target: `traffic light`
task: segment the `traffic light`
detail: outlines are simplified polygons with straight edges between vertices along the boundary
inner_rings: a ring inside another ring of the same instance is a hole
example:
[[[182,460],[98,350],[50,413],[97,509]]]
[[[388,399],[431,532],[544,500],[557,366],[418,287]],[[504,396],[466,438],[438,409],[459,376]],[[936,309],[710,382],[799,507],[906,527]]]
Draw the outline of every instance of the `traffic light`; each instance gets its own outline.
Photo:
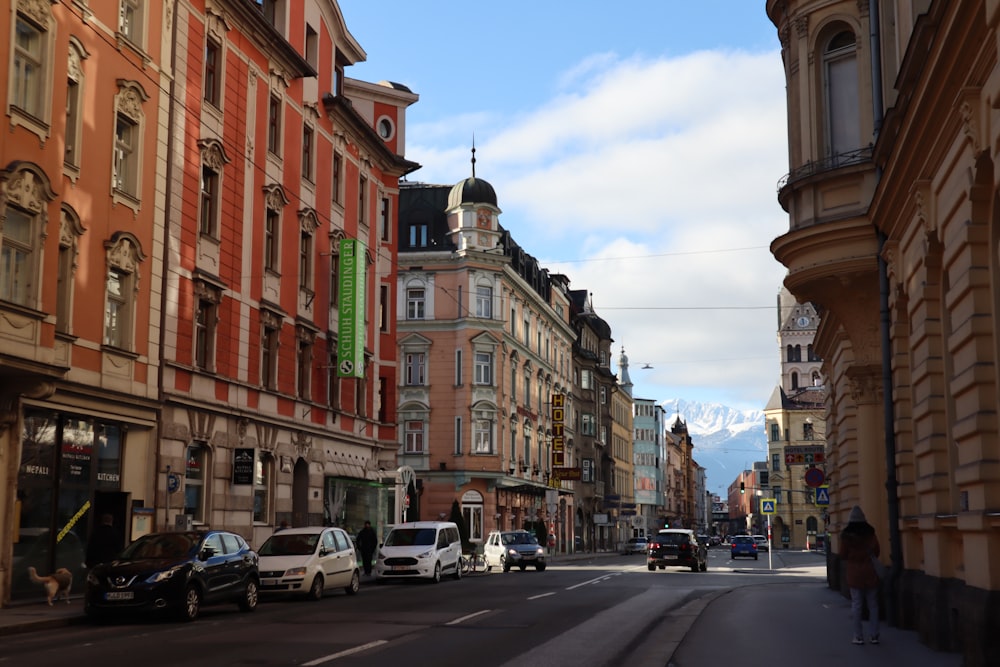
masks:
[[[745,484],[746,483],[742,482],[740,484],[740,494],[745,494]]]
[[[669,522],[668,520],[664,520],[664,528],[669,528]]]

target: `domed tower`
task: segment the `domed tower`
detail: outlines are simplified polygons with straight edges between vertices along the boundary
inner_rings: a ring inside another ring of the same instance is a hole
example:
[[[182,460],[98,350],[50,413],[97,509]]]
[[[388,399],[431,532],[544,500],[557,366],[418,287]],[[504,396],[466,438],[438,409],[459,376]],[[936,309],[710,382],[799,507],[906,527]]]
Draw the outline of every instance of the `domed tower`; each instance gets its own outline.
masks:
[[[501,235],[498,218],[501,211],[498,206],[496,194],[492,184],[475,176],[475,148],[472,147],[472,176],[454,185],[449,193],[446,213],[448,222],[448,236],[460,254],[470,250],[479,251],[490,251],[498,247]]]

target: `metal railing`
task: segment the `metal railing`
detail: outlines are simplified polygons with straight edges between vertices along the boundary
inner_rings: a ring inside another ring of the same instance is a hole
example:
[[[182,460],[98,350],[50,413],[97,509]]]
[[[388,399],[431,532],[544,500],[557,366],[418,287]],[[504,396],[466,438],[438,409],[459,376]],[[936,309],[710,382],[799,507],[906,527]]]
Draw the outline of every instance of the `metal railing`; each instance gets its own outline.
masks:
[[[873,146],[869,145],[858,149],[833,155],[816,161],[809,161],[785,175],[777,183],[778,193],[790,183],[816,174],[847,166],[863,163],[872,160]]]

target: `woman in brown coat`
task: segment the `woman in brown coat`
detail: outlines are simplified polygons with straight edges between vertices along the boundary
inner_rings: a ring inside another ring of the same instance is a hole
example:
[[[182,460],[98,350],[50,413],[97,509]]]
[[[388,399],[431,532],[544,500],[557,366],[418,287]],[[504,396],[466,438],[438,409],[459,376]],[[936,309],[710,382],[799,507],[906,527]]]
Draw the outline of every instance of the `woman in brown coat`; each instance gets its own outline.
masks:
[[[879,644],[879,618],[878,595],[879,579],[871,558],[880,556],[880,545],[874,529],[866,520],[864,513],[856,504],[851,511],[848,524],[840,536],[839,558],[846,563],[846,580],[851,596],[851,606],[854,635],[853,643],[857,645],[864,644],[862,621],[863,605],[867,603],[869,614],[869,639],[872,644]]]

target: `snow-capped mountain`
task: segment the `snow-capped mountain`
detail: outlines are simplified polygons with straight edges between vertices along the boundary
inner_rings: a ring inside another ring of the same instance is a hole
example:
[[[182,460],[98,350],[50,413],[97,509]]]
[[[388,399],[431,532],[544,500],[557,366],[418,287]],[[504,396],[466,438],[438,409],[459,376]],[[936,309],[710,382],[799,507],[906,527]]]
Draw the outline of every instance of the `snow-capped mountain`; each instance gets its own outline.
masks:
[[[693,455],[698,464],[706,468],[707,491],[725,498],[729,484],[733,482],[742,470],[750,469],[755,461],[767,461],[767,443],[763,410],[739,410],[719,404],[694,402],[681,399],[668,399],[661,403],[666,413],[668,430],[678,417],[686,424],[694,446]]]

